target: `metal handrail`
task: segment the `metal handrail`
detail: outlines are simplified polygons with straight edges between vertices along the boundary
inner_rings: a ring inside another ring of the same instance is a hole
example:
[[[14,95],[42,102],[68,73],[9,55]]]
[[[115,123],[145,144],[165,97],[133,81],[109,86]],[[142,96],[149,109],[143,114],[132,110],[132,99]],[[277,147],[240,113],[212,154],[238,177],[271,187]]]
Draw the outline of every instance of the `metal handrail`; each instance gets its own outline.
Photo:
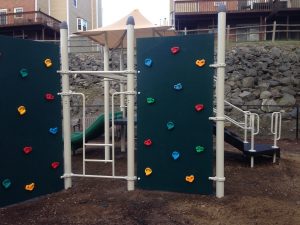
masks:
[[[276,148],[278,148],[277,143],[278,139],[279,141],[281,137],[281,125],[282,117],[280,112],[274,112],[272,113],[271,122],[271,132],[274,136],[274,145],[271,147]]]

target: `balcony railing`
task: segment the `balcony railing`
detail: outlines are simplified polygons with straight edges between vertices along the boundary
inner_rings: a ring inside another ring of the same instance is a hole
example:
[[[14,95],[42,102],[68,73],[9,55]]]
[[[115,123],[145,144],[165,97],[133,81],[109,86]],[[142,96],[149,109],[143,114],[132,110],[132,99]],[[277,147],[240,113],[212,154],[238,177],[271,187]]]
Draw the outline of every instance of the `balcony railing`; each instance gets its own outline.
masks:
[[[300,0],[227,0],[223,1],[205,0],[175,0],[174,3],[174,9],[173,9],[175,13],[213,13],[217,12],[218,6],[222,4],[226,5],[228,12],[234,12],[255,11],[272,11],[276,10],[277,11],[281,9],[291,9],[296,8],[294,9],[300,8]]]
[[[32,12],[24,12],[16,13],[0,14],[0,27],[5,27],[33,25],[44,25],[50,27],[55,30],[59,30],[60,21],[40,11],[34,11]]]

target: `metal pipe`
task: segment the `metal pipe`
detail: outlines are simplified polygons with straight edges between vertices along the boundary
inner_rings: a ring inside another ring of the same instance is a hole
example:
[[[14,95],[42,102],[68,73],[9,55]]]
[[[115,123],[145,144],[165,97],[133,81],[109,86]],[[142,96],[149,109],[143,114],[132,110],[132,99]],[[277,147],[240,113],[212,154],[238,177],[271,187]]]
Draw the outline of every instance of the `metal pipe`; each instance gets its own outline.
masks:
[[[70,96],[68,95],[62,95],[63,118],[63,127],[64,149],[64,173],[69,175],[72,171],[71,156],[71,133],[70,110]],[[62,22],[60,26],[60,43],[61,65],[61,70],[69,70],[68,47],[67,49],[68,41],[68,26],[66,22]],[[65,93],[69,93],[70,89],[69,88],[69,76],[66,74],[62,74],[62,92]],[[71,177],[69,177],[64,179],[64,185],[65,189],[72,187],[72,181]]]
[[[125,126],[123,125],[121,125],[121,138],[120,142],[121,148],[121,152],[125,152],[125,134]],[[122,113],[122,117],[124,118],[126,117],[125,104],[125,96],[126,95],[122,94],[120,96],[120,109]],[[123,52],[123,48],[121,49],[120,58],[120,70],[123,70],[124,62]],[[122,81],[120,84],[120,92],[124,92],[125,90],[125,85]]]
[[[96,178],[102,178],[117,179],[123,179],[128,180],[128,177],[124,176],[113,176],[97,175],[90,175],[76,174],[70,173],[72,174],[67,174],[61,177],[61,178],[65,178],[65,179],[69,177],[81,177]]]
[[[134,182],[135,178],[134,174],[135,168],[135,161],[134,163],[135,155],[135,144],[134,121],[134,107],[135,95],[131,94],[127,96],[127,177],[128,175],[127,188],[129,192],[135,189],[135,185]],[[134,70],[134,46],[135,42],[134,35],[134,26],[135,24],[133,16],[129,16],[126,23],[127,27],[127,70],[132,71]],[[127,76],[127,92],[134,92],[134,86],[135,80],[134,78],[135,74],[130,72]]]
[[[104,130],[105,144],[108,144],[110,141],[110,125],[109,104],[109,86],[110,84],[109,79],[105,78],[104,79]],[[109,71],[109,52],[107,36],[105,33],[105,37],[104,56],[104,69],[105,71]],[[105,146],[105,160],[109,160],[110,158],[110,146]]]
[[[217,71],[216,94],[216,107],[217,111],[216,115],[217,119],[216,124],[216,180],[216,197],[220,198],[224,197],[224,179],[225,181],[224,174],[224,91],[225,61],[225,53],[226,31],[226,9],[225,5],[220,5],[218,9],[218,38],[217,61]]]

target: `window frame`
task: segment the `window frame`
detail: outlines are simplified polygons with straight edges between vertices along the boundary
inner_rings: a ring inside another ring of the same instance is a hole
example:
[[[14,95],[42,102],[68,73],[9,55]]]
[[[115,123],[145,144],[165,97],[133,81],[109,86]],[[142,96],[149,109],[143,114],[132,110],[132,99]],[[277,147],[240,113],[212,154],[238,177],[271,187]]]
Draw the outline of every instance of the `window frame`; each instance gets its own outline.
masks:
[[[0,19],[0,25],[4,25],[8,24],[7,15],[6,15],[8,12],[8,9],[0,8],[0,12],[2,12],[2,15],[0,13],[1,16]],[[2,23],[2,22],[3,19],[3,22],[6,22],[4,23]],[[3,16],[4,14],[5,14],[5,16]]]
[[[77,18],[77,31],[86,31],[88,27],[88,23],[85,19],[78,17]]]
[[[23,7],[18,7],[14,8],[14,15],[15,13],[14,18],[18,18],[16,19],[20,18],[23,18],[23,14],[24,10]],[[16,11],[19,10],[21,9],[21,11],[19,12]]]
[[[78,0],[73,0],[73,5],[76,9],[78,6]]]

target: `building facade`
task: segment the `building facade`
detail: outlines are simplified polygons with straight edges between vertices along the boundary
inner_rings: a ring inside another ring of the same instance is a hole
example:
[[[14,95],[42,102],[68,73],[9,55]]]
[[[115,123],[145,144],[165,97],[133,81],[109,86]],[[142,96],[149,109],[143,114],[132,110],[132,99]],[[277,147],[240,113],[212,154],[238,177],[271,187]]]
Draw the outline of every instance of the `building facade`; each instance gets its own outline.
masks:
[[[61,21],[66,21],[69,26],[69,36],[71,36],[74,32],[97,28],[102,26],[102,0],[6,0],[4,1],[0,1],[0,35],[8,35],[25,39],[48,40],[59,39],[59,25]]]
[[[276,29],[276,39],[300,39],[300,0],[226,0],[222,1],[212,0],[170,0],[170,21],[176,30],[201,30],[216,31],[217,25],[217,12],[219,4],[224,4],[227,9],[227,23],[229,35],[228,36],[231,40],[238,41],[249,41],[270,40],[273,34],[274,24]]]

